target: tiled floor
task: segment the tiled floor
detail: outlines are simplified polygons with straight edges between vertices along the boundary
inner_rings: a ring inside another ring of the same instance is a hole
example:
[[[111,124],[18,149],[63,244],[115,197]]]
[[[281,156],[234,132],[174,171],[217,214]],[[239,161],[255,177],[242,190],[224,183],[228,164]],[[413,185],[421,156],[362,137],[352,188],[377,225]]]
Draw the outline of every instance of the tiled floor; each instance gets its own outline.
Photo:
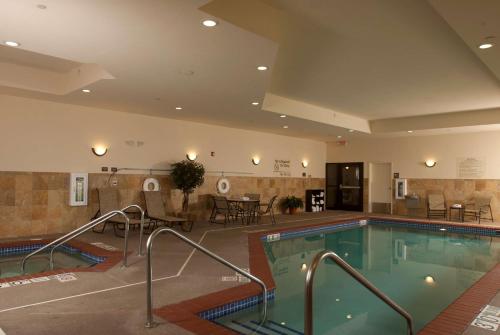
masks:
[[[18,334],[168,334],[182,335],[190,333],[159,318],[160,325],[153,329],[144,329],[146,301],[145,278],[145,258],[136,256],[138,241],[138,232],[132,232],[130,246],[134,253],[129,260],[130,267],[123,269],[119,264],[106,272],[84,273],[77,273],[78,280],[64,283],[53,281],[34,283],[29,285],[0,289],[0,327],[7,335]],[[159,236],[155,243],[153,259],[154,273],[154,307],[175,303],[238,285],[237,283],[221,281],[221,276],[233,275],[232,271],[214,262],[199,252],[193,254],[191,249],[180,241],[171,236]],[[221,225],[210,225],[206,223],[197,223],[192,232],[187,234],[192,239],[239,266],[248,268],[248,233],[271,228],[267,220],[261,225],[242,226],[237,225],[224,229]],[[338,218],[351,216],[353,214],[338,212],[328,212],[315,214],[301,214],[294,216],[280,216],[279,227],[300,226],[330,221]],[[86,233],[81,239],[88,242],[102,242],[121,249],[123,240],[115,237],[110,230],[103,234]],[[483,334],[472,331],[468,335]]]

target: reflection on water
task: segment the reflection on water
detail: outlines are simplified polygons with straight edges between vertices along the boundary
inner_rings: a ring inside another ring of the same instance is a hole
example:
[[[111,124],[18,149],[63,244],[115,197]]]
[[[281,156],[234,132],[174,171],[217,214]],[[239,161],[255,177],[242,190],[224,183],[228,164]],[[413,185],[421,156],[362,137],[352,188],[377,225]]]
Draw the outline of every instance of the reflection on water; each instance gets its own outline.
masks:
[[[423,231],[379,225],[369,225],[363,227],[330,233],[265,243],[265,247],[277,287],[277,298],[271,310],[271,318],[291,324],[296,329],[302,329],[304,282],[307,266],[318,252],[326,249],[334,251],[413,315],[419,330],[497,263],[500,259],[500,243],[498,238],[441,232]],[[404,320],[341,270],[330,260],[318,269],[315,283],[315,334],[401,334],[405,326]]]

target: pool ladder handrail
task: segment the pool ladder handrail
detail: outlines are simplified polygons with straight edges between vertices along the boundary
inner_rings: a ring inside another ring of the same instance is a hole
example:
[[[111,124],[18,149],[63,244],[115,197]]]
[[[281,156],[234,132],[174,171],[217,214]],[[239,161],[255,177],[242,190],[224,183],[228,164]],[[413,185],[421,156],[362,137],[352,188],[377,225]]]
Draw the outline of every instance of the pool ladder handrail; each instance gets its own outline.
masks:
[[[141,213],[140,235],[142,240],[144,225],[144,211],[139,205],[131,205],[119,210],[111,211],[101,216],[78,228],[47,244],[27,255],[23,259],[21,263],[21,273],[24,274],[26,261],[33,256],[51,247],[53,247],[50,253],[50,258],[49,263],[52,270],[53,268],[53,253],[54,249],[100,224],[117,215],[123,216],[125,220],[124,247],[123,254],[123,268],[128,266],[127,260],[128,256],[128,236],[130,221],[125,211],[130,208],[134,207],[139,209]],[[139,256],[141,256],[141,250],[139,250]]]
[[[143,231],[145,214],[144,210],[138,205],[130,205],[120,210],[122,212],[126,215],[126,211],[131,208],[136,208],[140,211],[141,215],[140,233],[139,250],[138,255],[142,256],[141,252],[142,248]],[[54,246],[53,247],[50,252],[49,263],[50,261],[50,269],[53,270],[53,254],[56,248],[57,248],[72,239],[77,237],[92,228],[82,230],[78,230],[73,231],[73,235],[61,241]],[[126,267],[128,266],[127,262],[128,258],[128,233],[129,229],[126,227],[125,232],[126,237],[125,238],[124,256],[123,260],[124,260],[123,266]],[[126,221],[129,220],[127,215]],[[94,223],[93,227],[96,225]]]
[[[147,320],[145,324],[145,328],[152,328],[156,326],[156,324],[153,319],[152,308],[152,266],[151,259],[153,242],[157,235],[161,233],[170,233],[213,259],[237,272],[261,286],[263,293],[263,308],[261,324],[264,323],[267,317],[267,307],[268,303],[267,292],[267,287],[263,281],[257,277],[231,263],[195,242],[189,239],[183,235],[170,228],[159,228],[152,232],[148,239],[146,244],[147,254],[147,311]]]
[[[306,274],[305,287],[304,320],[304,335],[313,335],[313,319],[312,317],[313,311],[312,307],[313,303],[313,283],[316,270],[323,260],[327,258],[332,260],[346,272],[395,311],[406,319],[407,325],[407,335],[413,335],[413,319],[410,314],[375,286],[359,272],[352,267],[333,251],[325,250],[315,256]]]

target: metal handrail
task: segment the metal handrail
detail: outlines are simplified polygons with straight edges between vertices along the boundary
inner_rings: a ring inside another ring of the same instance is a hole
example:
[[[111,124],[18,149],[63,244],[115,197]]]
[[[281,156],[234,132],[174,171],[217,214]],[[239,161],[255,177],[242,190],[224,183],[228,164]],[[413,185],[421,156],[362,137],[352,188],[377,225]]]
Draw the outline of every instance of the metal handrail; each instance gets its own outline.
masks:
[[[55,244],[64,239],[71,236],[76,232],[78,232],[84,230],[88,227],[93,227],[94,222],[95,224],[101,223],[114,215],[116,215],[115,211],[106,214],[88,223],[83,226],[76,229],[49,243],[27,255],[24,257],[21,263],[21,271],[24,275],[25,269],[25,264],[28,259]]]
[[[131,208],[136,208],[140,211],[141,215],[140,224],[140,236],[138,256],[143,256],[142,253],[142,243],[144,232],[143,234],[145,219],[145,211],[140,206],[136,204],[132,204],[120,210],[124,212],[127,210]],[[126,238],[125,243],[125,249],[128,249],[128,241]]]
[[[140,209],[141,213],[141,233],[142,233],[144,222],[144,212],[140,206],[136,205],[130,205],[121,210],[117,210],[111,211],[68,233],[25,256],[21,263],[21,273],[25,274],[25,265],[27,260],[33,256],[47,249],[52,246],[54,246],[51,251],[49,260],[51,268],[53,268],[53,253],[54,249],[89,230],[111,218],[116,215],[120,215],[124,217],[125,221],[124,249],[123,254],[123,266],[127,268],[128,248],[128,236],[130,221],[127,215],[124,211],[125,210],[132,207],[136,207]]]
[[[263,295],[263,304],[262,323],[267,319],[267,288],[264,282],[258,278],[236,266],[210,251],[199,244],[187,238],[186,237],[170,228],[159,228],[152,232],[148,239],[146,244],[147,252],[147,321],[145,325],[146,328],[152,328],[156,326],[153,319],[152,308],[152,268],[151,259],[153,242],[157,235],[164,232],[173,234],[175,236],[200,251],[219,262],[244,276],[260,285],[262,287]]]
[[[74,234],[62,240],[51,249],[49,259],[50,269],[53,270],[53,254],[56,248],[62,245],[68,241],[86,232],[90,228],[84,229],[80,229],[85,226],[83,226],[71,232]],[[140,244],[138,256],[142,256],[141,249],[142,251],[142,240],[144,225],[144,221],[145,213],[143,209],[138,205],[134,204],[123,208],[120,210],[126,218],[126,221],[129,220],[127,215],[126,215],[125,211],[131,208],[138,208],[141,214],[140,233]],[[127,264],[128,258],[128,233],[129,229],[127,228],[125,229],[124,254],[124,261],[123,266],[126,267],[129,265]],[[117,213],[104,219],[101,218],[109,213],[106,214],[97,219],[98,221],[100,218],[100,222],[92,224],[92,228],[101,223],[109,219],[115,215],[122,213]]]
[[[307,272],[305,284],[304,327],[304,335],[313,335],[313,329],[312,309],[313,301],[313,286],[314,276],[317,268],[322,261],[327,258],[331,259],[352,277],[374,294],[395,311],[405,318],[407,323],[407,335],[413,335],[413,320],[410,314],[391,299],[376,287],[362,275],[335,253],[331,251],[326,250],[317,254],[314,258]]]

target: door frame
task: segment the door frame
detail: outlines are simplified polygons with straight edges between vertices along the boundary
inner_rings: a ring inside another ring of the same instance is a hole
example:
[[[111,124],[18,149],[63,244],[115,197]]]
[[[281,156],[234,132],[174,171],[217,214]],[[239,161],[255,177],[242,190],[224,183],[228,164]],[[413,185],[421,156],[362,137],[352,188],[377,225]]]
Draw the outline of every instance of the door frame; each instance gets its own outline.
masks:
[[[390,167],[390,181],[389,185],[390,191],[390,214],[393,214],[394,206],[393,198],[394,196],[394,187],[393,166],[393,162],[373,161],[371,162],[367,162],[368,166],[368,212],[372,214],[372,181],[370,177],[371,177],[372,173],[371,168],[372,170],[372,164],[388,164]]]
[[[337,210],[354,211],[363,212],[364,210],[364,162],[340,162],[336,163],[325,163],[325,195],[327,198],[328,194],[327,190],[328,188],[328,165],[334,164],[340,167],[337,171],[338,176],[337,177],[339,180],[340,171],[342,171],[343,165],[350,165],[355,164],[360,166],[360,199],[361,200],[359,206],[354,207],[344,208],[339,207],[339,203],[338,199],[341,199],[342,193],[341,188],[337,188],[337,201],[334,207],[326,207],[327,201],[325,201],[325,208],[331,210]]]

